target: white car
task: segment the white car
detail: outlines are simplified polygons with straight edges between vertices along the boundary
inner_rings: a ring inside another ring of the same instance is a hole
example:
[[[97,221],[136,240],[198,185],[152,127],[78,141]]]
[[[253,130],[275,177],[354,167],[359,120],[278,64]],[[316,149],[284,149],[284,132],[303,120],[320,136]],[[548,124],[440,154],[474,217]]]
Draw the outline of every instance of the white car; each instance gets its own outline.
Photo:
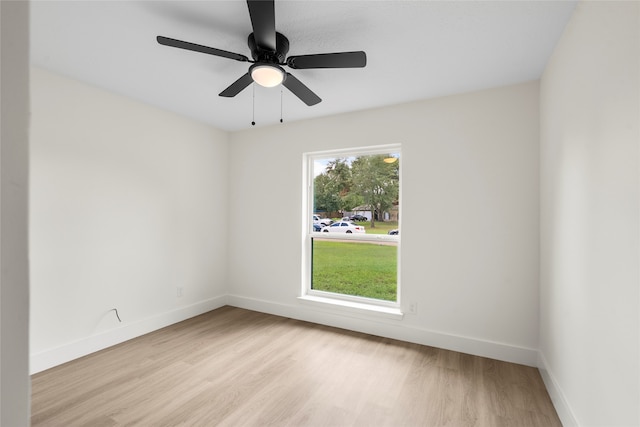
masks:
[[[317,223],[324,227],[330,225],[332,222],[332,220],[328,218],[321,218],[321,217],[317,215],[313,215],[313,223]]]
[[[357,225],[349,221],[337,221],[329,226],[322,229],[322,232],[334,232],[351,234],[354,233],[365,233],[365,226]]]

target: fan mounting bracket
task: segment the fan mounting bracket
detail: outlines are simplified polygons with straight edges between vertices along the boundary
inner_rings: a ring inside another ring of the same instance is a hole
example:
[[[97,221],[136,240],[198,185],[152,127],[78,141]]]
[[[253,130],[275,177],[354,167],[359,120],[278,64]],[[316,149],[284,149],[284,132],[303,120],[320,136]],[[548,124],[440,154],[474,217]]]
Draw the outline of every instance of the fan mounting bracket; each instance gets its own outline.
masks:
[[[261,63],[268,63],[273,64],[286,65],[285,59],[289,49],[289,40],[282,34],[276,31],[276,49],[275,51],[263,49],[257,46],[253,32],[248,37],[248,45],[252,55],[253,61]]]

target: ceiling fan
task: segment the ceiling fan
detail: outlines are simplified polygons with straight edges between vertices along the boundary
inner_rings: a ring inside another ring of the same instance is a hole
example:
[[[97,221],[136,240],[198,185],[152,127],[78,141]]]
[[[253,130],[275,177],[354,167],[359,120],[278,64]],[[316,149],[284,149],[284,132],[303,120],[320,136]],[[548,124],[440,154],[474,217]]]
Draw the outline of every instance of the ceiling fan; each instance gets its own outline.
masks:
[[[218,95],[225,97],[234,97],[253,82],[266,87],[273,87],[282,84],[307,105],[311,106],[321,102],[321,98],[290,73],[285,71],[282,67],[286,66],[293,69],[346,68],[360,68],[366,66],[366,53],[361,51],[301,55],[286,57],[289,47],[289,40],[282,34],[275,31],[275,15],[274,0],[247,0],[253,31],[248,37],[248,44],[253,60],[244,55],[201,45],[162,36],[157,36],[157,43],[164,45],[214,55],[239,61],[252,63],[247,72]]]

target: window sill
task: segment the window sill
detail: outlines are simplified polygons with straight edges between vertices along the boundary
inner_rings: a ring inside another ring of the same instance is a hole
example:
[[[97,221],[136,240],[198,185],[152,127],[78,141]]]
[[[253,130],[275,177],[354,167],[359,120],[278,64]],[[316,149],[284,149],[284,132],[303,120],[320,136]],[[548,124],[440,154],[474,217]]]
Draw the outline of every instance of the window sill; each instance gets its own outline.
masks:
[[[377,317],[383,317],[398,320],[402,320],[404,315],[402,311],[398,308],[381,306],[370,304],[342,300],[317,296],[305,295],[298,298],[302,303],[317,307],[322,307],[336,309],[342,312],[357,314],[373,315]]]

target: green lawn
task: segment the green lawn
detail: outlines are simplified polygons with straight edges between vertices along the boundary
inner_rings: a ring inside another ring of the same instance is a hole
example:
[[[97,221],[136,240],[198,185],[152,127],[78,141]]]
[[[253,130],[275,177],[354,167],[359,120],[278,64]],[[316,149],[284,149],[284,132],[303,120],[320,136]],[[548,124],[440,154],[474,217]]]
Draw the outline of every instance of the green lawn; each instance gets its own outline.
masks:
[[[365,226],[365,230],[367,234],[387,234],[389,230],[396,229],[398,228],[398,222],[396,221],[390,222],[392,221],[386,222],[375,222],[375,228],[371,228],[370,221],[365,222],[359,223]]]
[[[398,222],[394,221],[380,222],[376,221],[373,229],[370,221],[354,221],[355,224],[364,226],[367,234],[387,234],[389,230],[398,228]],[[341,218],[333,218],[334,221],[339,221]]]
[[[387,244],[355,242],[345,242],[327,241],[317,238],[313,242],[313,261],[312,288],[317,290],[391,301],[396,301],[397,289],[397,246]],[[376,228],[384,233],[383,228]],[[371,233],[367,227],[367,233]]]

